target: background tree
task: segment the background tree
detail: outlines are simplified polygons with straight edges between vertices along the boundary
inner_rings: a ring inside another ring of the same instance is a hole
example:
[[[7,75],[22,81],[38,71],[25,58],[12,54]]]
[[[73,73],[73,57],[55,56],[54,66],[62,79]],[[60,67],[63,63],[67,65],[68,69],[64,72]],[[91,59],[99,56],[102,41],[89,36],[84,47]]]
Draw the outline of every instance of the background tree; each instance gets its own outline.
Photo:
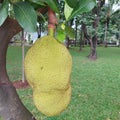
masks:
[[[99,24],[100,16],[101,7],[104,5],[105,1],[105,0],[104,1],[100,0],[98,0],[97,5],[92,11],[92,15],[91,16],[93,20],[92,24],[92,28],[89,29],[92,30],[90,35],[90,33],[89,33],[87,29],[86,24],[83,24],[82,28],[83,26],[83,29],[85,38],[90,41],[90,45],[91,49],[90,50],[90,55],[89,53],[88,58],[92,60],[96,60],[97,58],[97,54],[96,49],[98,37],[97,33],[97,29]]]

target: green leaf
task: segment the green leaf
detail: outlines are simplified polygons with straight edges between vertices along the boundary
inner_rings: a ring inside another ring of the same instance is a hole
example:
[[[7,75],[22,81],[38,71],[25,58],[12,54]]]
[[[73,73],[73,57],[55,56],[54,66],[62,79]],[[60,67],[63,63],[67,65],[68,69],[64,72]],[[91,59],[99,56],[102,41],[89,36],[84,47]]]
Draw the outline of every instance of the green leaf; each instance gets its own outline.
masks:
[[[7,17],[8,15],[8,3],[9,5],[8,0],[4,0],[4,1],[0,8],[0,26],[1,26]]]
[[[19,3],[15,3],[13,6],[15,15],[15,17],[19,23],[23,28],[24,30],[29,32],[33,32],[37,30],[37,14],[34,9],[29,3],[25,2],[17,2]]]
[[[66,34],[70,39],[74,39],[75,37],[75,33],[74,29],[69,26],[66,26],[65,29]]]
[[[40,8],[43,8],[45,6],[43,5],[37,4],[29,1],[29,5],[30,3],[32,7],[36,10]]]
[[[56,39],[61,42],[65,42],[64,41],[66,38],[67,35],[70,39],[74,39],[75,37],[75,33],[74,29],[69,26],[66,25],[64,30],[64,23],[63,23],[57,27],[57,30]]]
[[[64,12],[66,20],[68,20],[68,19],[71,14],[73,10],[73,8],[72,8],[65,2]]]
[[[70,17],[68,18],[70,19],[75,17],[76,16],[85,12],[88,12],[93,9],[96,4],[95,0],[80,0],[79,4],[77,4],[77,5],[73,10]]]
[[[44,0],[27,0],[33,3],[38,4],[44,6],[45,6],[45,4]]]
[[[59,9],[57,8],[59,8],[58,5],[57,1],[55,0],[45,0],[45,4],[46,2],[48,6],[55,12],[59,13]]]
[[[65,0],[70,7],[72,8],[76,7],[76,6],[79,2],[79,0]]]
[[[63,29],[59,28],[57,30],[56,38],[58,41],[63,43],[66,37],[65,31]]]
[[[38,18],[38,22],[43,22],[41,21],[47,22],[44,15],[39,12],[37,12]]]

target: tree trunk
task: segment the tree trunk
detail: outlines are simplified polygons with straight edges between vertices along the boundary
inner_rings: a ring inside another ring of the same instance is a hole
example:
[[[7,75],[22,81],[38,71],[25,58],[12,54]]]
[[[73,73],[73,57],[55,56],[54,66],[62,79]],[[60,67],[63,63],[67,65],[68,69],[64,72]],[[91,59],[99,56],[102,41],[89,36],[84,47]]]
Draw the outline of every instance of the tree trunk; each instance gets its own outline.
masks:
[[[90,41],[91,48],[90,53],[88,56],[88,58],[92,60],[96,60],[97,58],[97,53],[96,49],[97,45],[97,28],[99,21],[99,17],[96,17],[93,23],[93,29],[95,29],[95,34],[94,32],[95,35],[91,38],[93,39],[89,39]]]
[[[85,25],[82,21],[82,30],[84,33],[84,37],[88,40],[90,41],[90,53],[87,57],[92,60],[96,60],[97,58],[96,46],[97,44],[97,35],[95,35],[91,38],[88,34],[87,32],[86,23]],[[97,19],[96,18],[94,22],[96,22],[93,24],[97,24]],[[94,29],[96,26],[93,25]]]
[[[66,36],[66,46],[68,50],[70,47],[70,41],[68,36]]]
[[[96,35],[91,38],[93,39],[90,39],[91,48],[90,53],[88,56],[88,58],[92,60],[96,60],[97,58],[96,46],[97,44],[97,36]]]
[[[86,30],[87,30],[85,25],[82,21],[81,23],[81,25],[80,38],[79,43],[80,49],[78,50],[82,51],[82,47],[83,48],[85,44],[84,45],[85,40],[84,39],[84,35],[88,33],[87,32]],[[83,43],[83,44],[82,45],[82,43]]]
[[[6,56],[8,45],[10,41],[11,38],[16,34],[22,30],[18,23],[14,20],[8,17],[2,26],[0,26],[0,118],[3,120],[35,120],[35,119],[32,115],[24,106],[20,100],[15,89],[9,79],[8,74],[7,76],[6,63]]]
[[[82,46],[83,36],[83,32],[81,28],[80,34],[79,45],[79,50],[82,51]]]
[[[25,81],[25,77],[24,64],[25,51],[25,41],[24,30],[22,30],[21,41],[22,53],[22,80],[23,84]]]
[[[97,44],[97,29],[99,22],[100,17],[100,13],[101,7],[105,4],[105,0],[98,0],[97,6],[97,10],[95,7],[96,10],[92,13],[97,15],[95,19],[94,18],[93,27],[94,31],[95,29],[94,36],[93,35],[92,39],[90,39],[91,48],[90,55],[88,57],[93,60],[96,60],[97,58],[97,54],[96,50]]]
[[[109,27],[110,19],[110,7],[107,12],[107,17],[105,23],[105,33],[104,42],[104,46],[107,47],[107,32]]]
[[[104,46],[107,47],[107,23],[105,23],[105,27],[104,40]]]

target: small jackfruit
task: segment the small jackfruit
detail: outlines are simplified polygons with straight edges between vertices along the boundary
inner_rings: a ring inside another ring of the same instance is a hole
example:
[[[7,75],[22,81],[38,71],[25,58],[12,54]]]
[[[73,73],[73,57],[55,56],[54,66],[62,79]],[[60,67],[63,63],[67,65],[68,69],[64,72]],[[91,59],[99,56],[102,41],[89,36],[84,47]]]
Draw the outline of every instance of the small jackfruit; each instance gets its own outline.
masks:
[[[37,40],[33,45],[28,51],[25,58],[25,72],[27,80],[32,88],[33,90],[33,97],[36,107],[44,114],[50,116],[56,115],[58,114],[66,108],[70,100],[71,95],[70,78],[71,71],[72,67],[72,58],[70,54],[64,45],[58,42],[54,37],[50,36],[46,36]]]

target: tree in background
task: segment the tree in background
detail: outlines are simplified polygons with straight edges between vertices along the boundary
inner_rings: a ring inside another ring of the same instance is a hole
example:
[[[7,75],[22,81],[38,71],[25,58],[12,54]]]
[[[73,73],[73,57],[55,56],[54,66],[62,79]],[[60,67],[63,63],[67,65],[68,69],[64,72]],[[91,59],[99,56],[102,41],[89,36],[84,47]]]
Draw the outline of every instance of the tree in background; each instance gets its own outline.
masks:
[[[97,58],[97,51],[96,50],[98,38],[98,27],[100,19],[100,15],[101,7],[104,5],[105,1],[106,0],[98,0],[97,5],[97,7],[96,5],[92,11],[92,14],[88,16],[90,17],[91,15],[92,20],[93,21],[88,24],[92,23],[92,25],[89,30],[89,32],[86,24],[82,22],[82,29],[84,32],[84,36],[90,43],[90,55],[89,53],[88,58],[92,60],[96,60]]]
[[[106,3],[106,0],[98,0],[97,5],[93,10],[87,13],[82,14],[77,16],[78,21],[77,23],[79,27],[80,25],[81,30],[80,37],[81,35],[79,42],[80,40],[80,50],[82,47],[83,43],[90,44],[90,55],[89,53],[88,58],[93,59],[97,59],[97,49],[96,49],[98,44],[103,44],[104,42],[104,45],[108,43],[111,39],[110,37],[111,37],[115,34],[117,34],[117,38],[119,38],[119,28],[120,28],[118,24],[119,22],[119,9],[115,10],[113,6],[116,4],[118,4],[118,1],[116,0],[109,1],[109,3]],[[96,35],[97,37],[94,36]],[[98,39],[95,39],[96,38]]]

